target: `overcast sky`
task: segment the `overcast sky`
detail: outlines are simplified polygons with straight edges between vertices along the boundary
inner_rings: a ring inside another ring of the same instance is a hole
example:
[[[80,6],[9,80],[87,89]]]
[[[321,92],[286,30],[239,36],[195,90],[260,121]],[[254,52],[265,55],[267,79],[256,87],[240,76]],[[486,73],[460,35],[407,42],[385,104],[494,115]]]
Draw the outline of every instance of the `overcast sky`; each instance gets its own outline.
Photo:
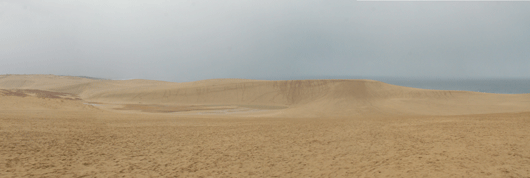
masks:
[[[76,75],[115,79],[137,78],[176,81],[190,81],[213,78],[286,79],[308,76],[368,76],[451,78],[482,78],[486,77],[503,78],[507,77],[530,78],[530,2],[359,2],[352,0],[265,0],[93,0],[0,0],[0,74],[41,74]]]

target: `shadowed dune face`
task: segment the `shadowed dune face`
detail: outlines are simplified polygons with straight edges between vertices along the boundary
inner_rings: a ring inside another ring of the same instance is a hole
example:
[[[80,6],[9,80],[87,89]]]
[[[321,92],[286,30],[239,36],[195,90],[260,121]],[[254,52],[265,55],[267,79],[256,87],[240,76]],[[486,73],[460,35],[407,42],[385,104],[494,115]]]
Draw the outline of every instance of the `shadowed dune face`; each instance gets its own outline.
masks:
[[[0,177],[530,177],[530,145],[528,129],[530,125],[530,95],[509,95],[454,91],[426,90],[396,86],[369,80],[320,80],[268,81],[225,79],[180,83],[140,80],[115,81],[45,75],[10,75],[0,77]]]
[[[28,95],[20,90],[16,90],[12,91],[13,90],[8,90],[2,89],[1,91],[0,89],[0,94],[6,96],[15,96],[24,97]]]

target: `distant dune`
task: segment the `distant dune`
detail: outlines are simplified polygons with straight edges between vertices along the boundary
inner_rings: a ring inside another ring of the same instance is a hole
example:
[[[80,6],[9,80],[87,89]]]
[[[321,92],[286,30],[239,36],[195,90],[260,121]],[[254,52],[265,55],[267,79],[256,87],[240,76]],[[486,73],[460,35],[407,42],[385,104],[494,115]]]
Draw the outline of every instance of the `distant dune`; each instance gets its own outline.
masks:
[[[152,105],[151,109],[164,104],[164,112],[170,112],[172,108],[190,108],[216,110],[210,106],[265,108],[282,108],[269,111],[284,117],[342,115],[348,116],[353,114],[364,115],[393,115],[397,114],[432,115],[452,115],[521,112],[530,111],[530,94],[517,94],[513,95],[481,93],[462,91],[446,91],[419,89],[397,86],[370,80],[308,80],[274,81],[238,79],[215,79],[184,83],[179,83],[145,80],[98,80],[76,77],[45,75],[11,75],[0,78],[0,88],[7,89],[32,89],[72,94],[87,102],[102,103],[107,103],[115,105],[128,105],[131,109],[133,104]],[[175,112],[183,110],[175,109]]]

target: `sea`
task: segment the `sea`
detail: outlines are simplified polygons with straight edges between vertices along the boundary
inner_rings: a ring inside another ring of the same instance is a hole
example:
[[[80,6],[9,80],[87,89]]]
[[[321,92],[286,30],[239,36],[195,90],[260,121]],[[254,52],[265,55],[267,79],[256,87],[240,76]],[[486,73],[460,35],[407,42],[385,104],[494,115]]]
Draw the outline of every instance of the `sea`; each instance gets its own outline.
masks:
[[[489,93],[510,94],[521,94],[530,93],[530,79],[387,79],[382,78],[378,80],[380,81],[395,85],[417,88],[427,89],[442,90],[452,90],[469,91]]]
[[[335,76],[331,77],[305,77],[285,78],[282,80],[293,80],[316,79],[368,79],[380,81],[390,84],[408,87],[438,90],[447,90],[468,91],[489,93],[510,94],[521,94],[530,93],[530,78],[497,78],[465,79],[450,79],[416,78],[381,77],[340,77]]]

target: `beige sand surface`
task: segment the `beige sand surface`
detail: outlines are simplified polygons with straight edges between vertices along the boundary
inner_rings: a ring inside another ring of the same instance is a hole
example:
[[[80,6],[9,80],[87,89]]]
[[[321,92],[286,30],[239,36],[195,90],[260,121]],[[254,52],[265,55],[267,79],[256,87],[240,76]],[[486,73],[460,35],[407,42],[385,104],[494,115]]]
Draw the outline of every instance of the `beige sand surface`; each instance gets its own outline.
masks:
[[[402,87],[369,80],[332,80],[264,81],[237,79],[221,79],[182,83],[142,80],[113,81],[48,75],[0,75],[0,177],[269,177],[530,177],[530,94],[505,95],[458,91],[428,90]]]

